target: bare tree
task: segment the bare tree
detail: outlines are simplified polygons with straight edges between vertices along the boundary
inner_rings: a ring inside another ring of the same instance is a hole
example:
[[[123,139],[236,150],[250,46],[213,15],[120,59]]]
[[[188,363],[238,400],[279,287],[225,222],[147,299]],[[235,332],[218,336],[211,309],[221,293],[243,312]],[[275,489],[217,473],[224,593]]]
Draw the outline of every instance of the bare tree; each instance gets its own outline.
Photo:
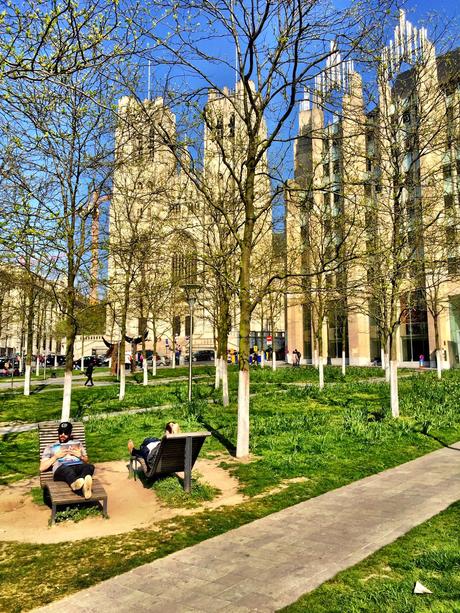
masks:
[[[346,45],[351,37],[354,45],[370,24],[366,7],[362,3],[359,17],[354,5],[340,12],[323,2],[222,1],[200,5],[190,2],[178,2],[171,18],[170,36],[158,50],[163,52],[162,61],[178,67],[190,77],[199,80],[199,91],[188,91],[189,111],[201,99],[203,85],[212,89],[212,100],[221,100],[232,109],[241,138],[237,159],[227,139],[216,139],[219,162],[227,175],[232,178],[241,204],[241,220],[237,227],[230,226],[239,246],[239,372],[237,456],[246,456],[249,451],[249,340],[251,316],[265,292],[251,298],[251,272],[257,228],[271,213],[271,202],[282,190],[281,176],[269,177],[266,158],[270,148],[282,147],[285,131],[296,107],[299,88],[308,83],[317,72],[318,63],[329,55],[329,51],[317,42],[341,35]],[[209,39],[219,40],[224,36],[235,52],[227,59],[220,54],[218,62],[236,73],[236,92],[223,89],[208,67],[217,60],[209,51]],[[206,40],[186,24],[206,23],[207,33]],[[221,132],[220,124],[210,113],[206,126],[215,133]],[[227,210],[222,209],[222,217],[226,220]],[[195,177],[196,185],[200,184],[200,177]],[[265,116],[269,122],[266,127]]]

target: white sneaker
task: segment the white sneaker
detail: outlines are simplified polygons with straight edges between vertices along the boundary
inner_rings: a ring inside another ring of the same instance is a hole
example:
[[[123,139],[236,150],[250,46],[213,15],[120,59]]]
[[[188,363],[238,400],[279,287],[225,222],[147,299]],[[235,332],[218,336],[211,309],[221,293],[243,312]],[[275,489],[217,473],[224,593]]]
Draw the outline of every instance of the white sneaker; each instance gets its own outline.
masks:
[[[86,475],[84,479],[83,490],[83,494],[85,499],[87,499],[91,498],[92,494],[92,476],[90,475]]]
[[[85,482],[83,478],[77,478],[70,486],[73,491],[75,491],[80,490],[84,485]]]

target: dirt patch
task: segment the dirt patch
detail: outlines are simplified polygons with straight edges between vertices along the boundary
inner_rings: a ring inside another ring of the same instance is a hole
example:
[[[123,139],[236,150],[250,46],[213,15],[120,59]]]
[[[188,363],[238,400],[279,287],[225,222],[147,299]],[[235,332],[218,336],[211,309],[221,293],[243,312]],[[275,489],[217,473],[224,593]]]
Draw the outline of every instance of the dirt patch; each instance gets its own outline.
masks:
[[[225,505],[233,505],[241,503],[245,498],[238,492],[238,481],[217,465],[219,461],[202,459],[197,461],[195,468],[209,484],[219,489],[223,493],[212,501],[204,503],[200,508],[190,510],[170,509],[161,504],[153,490],[144,488],[139,480],[129,479],[127,463],[122,461],[110,462],[97,465],[96,470],[97,476],[103,484],[108,494],[108,521],[102,517],[89,517],[77,523],[71,522],[63,522],[52,527],[48,525],[51,510],[46,506],[40,506],[34,503],[30,494],[31,488],[40,486],[38,478],[25,480],[0,487],[0,540],[39,543],[54,543],[64,541],[72,541],[123,533],[139,528],[153,528],[158,521],[180,515],[190,515],[199,511]]]

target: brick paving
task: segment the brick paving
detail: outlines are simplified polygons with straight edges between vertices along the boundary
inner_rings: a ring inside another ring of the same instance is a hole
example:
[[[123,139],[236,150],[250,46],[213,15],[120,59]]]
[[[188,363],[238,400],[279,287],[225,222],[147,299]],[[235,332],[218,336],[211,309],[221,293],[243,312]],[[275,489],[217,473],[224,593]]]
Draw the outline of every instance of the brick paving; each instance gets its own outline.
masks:
[[[50,613],[68,611],[75,613],[109,610],[113,613],[132,612],[207,613],[222,611],[229,613],[272,612],[295,601],[303,594],[312,590],[340,571],[355,564],[460,499],[460,442],[412,461],[309,500],[125,573],[35,611]]]

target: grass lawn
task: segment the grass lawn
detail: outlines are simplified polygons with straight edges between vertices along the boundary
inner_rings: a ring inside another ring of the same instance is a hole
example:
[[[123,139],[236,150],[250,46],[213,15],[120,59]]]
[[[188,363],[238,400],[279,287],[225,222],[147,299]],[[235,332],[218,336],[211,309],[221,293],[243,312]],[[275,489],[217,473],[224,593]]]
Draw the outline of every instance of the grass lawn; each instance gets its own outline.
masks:
[[[239,478],[242,491],[250,496],[263,495],[237,507],[217,510],[157,524],[155,531],[141,530],[125,534],[66,545],[30,545],[3,543],[0,550],[2,574],[0,593],[0,610],[17,611],[40,605],[141,564],[355,480],[409,460],[460,439],[460,396],[459,373],[450,373],[440,383],[429,373],[409,375],[400,381],[401,419],[393,420],[388,412],[388,385],[370,381],[360,382],[357,375],[345,382],[339,377],[321,392],[313,385],[290,386],[292,376],[306,377],[305,372],[314,369],[281,369],[271,375],[274,385],[263,385],[267,371],[254,371],[252,381],[261,388],[251,398],[251,452],[255,459],[249,463],[228,462],[228,468]],[[185,381],[164,385],[162,393],[177,400],[171,408],[137,415],[113,415],[106,419],[90,419],[86,427],[88,449],[93,462],[127,458],[126,441],[129,436],[137,442],[149,434],[159,434],[167,420],[179,421],[183,430],[209,429],[214,434],[206,443],[203,451],[233,452],[236,441],[236,406],[234,402],[227,408],[198,399],[189,406],[183,401],[187,389]],[[38,452],[37,433],[6,435],[0,442],[0,476],[6,484],[18,477],[37,474]],[[82,392],[98,392],[87,413],[123,408],[113,396],[115,388],[107,387]],[[156,388],[133,386],[128,389],[126,406],[151,406]],[[275,494],[269,491],[283,481],[304,476],[305,481],[288,483],[288,488]],[[210,385],[197,384],[196,389],[203,387],[203,398],[209,398],[213,393]],[[60,561],[65,554],[68,562],[64,570]],[[43,586],[37,594],[37,585]]]
[[[358,613],[364,611],[371,613],[389,612],[394,613],[451,613],[460,611],[460,502],[459,502],[380,550],[355,566],[338,574],[335,578],[323,584],[317,589],[301,598],[294,604],[282,609],[283,613]],[[416,581],[420,582],[434,594],[416,595],[412,593]]]
[[[102,387],[75,388],[72,392],[71,414],[73,418],[80,418],[84,415],[111,412],[116,412],[132,408],[141,408],[159,406],[181,402],[185,402],[187,398],[187,381],[177,381],[145,387],[136,381],[135,377],[140,376],[138,372],[134,377],[128,377],[125,398],[121,403],[118,399],[118,387],[117,383]],[[39,391],[35,388],[29,397],[23,396],[20,390],[0,392],[0,422],[11,422],[18,421],[30,423],[55,419],[59,419],[61,413],[62,393],[62,387]],[[194,397],[200,399],[219,395],[214,390],[210,378],[208,383],[205,378],[202,383],[200,378],[194,385]],[[205,366],[197,370],[196,374],[201,376],[206,375],[209,371]],[[182,369],[182,373],[178,374],[173,378],[184,376],[186,372]],[[166,374],[158,380],[166,379]],[[181,369],[175,369],[176,374]]]

